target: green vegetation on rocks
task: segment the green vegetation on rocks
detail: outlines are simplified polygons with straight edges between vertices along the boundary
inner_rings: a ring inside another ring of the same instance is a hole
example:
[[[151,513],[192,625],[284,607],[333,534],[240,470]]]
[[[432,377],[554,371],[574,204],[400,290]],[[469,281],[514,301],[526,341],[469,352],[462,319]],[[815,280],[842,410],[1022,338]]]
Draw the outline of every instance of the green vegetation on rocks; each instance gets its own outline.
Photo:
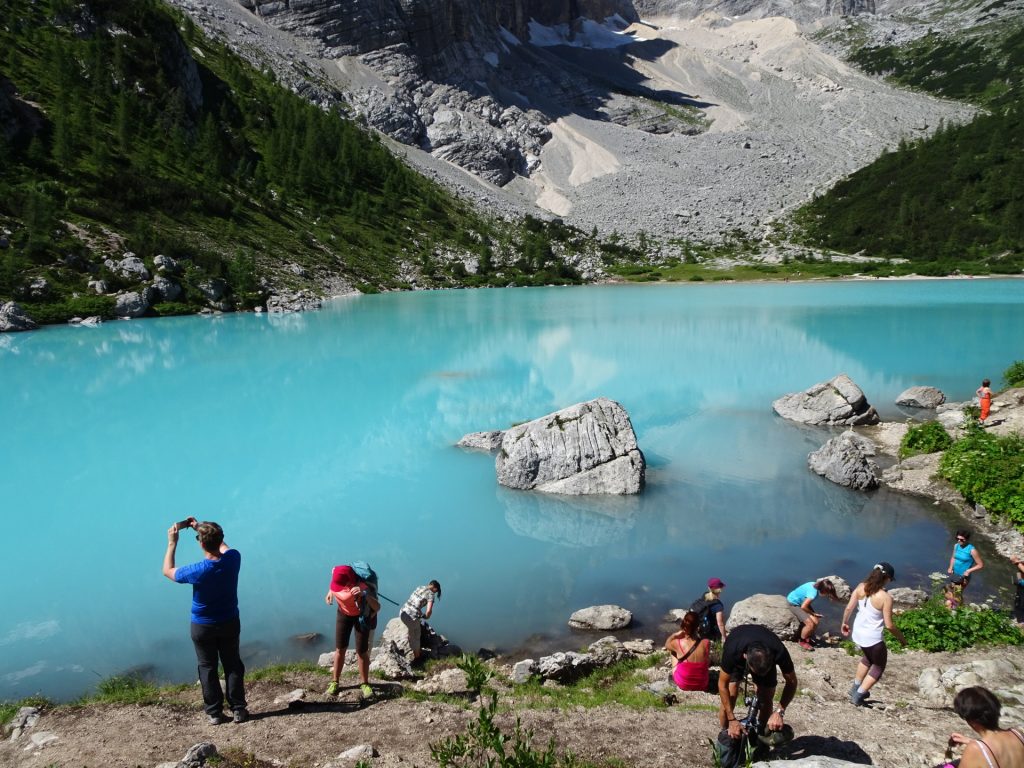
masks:
[[[900,458],[906,458],[914,455],[932,453],[945,450],[953,444],[953,440],[942,425],[936,421],[930,421],[925,423],[911,426],[901,441],[899,452]]]
[[[1003,377],[1004,381],[1008,387],[1024,386],[1024,361],[1017,360],[1013,362],[1003,373]]]
[[[947,97],[968,100],[987,110],[967,125],[943,127],[932,137],[902,144],[897,151],[885,154],[804,207],[796,214],[797,239],[810,246],[872,256],[909,258],[918,273],[937,276],[965,272],[976,274],[1019,274],[1024,268],[1024,112],[1020,107],[1024,69],[1024,26],[1017,20],[1007,19],[975,28],[971,35],[930,33],[908,44],[859,47],[850,58],[870,73],[887,74],[897,82]]]
[[[975,609],[967,606],[951,611],[944,605],[942,594],[935,594],[921,607],[905,611],[894,616],[894,623],[904,633],[908,648],[924,650],[932,652],[961,650],[966,648],[990,645],[1024,645],[1024,636],[1013,620],[1009,612],[986,609]],[[899,643],[886,631],[889,647],[899,648]]]
[[[246,309],[263,303],[271,291],[314,287],[340,280],[365,291],[453,285],[522,285],[581,282],[572,259],[599,246],[594,239],[554,221],[507,222],[488,219],[403,164],[371,133],[347,117],[338,95],[323,83],[325,108],[309,103],[201,33],[189,20],[157,0],[0,1],[0,300],[15,299],[39,322],[59,322],[76,315],[114,316],[114,292],[150,290],[149,278],[124,272],[115,264],[127,251],[138,257],[151,275],[161,274],[181,286],[180,296],[154,296],[148,314],[180,314],[211,305],[226,309]],[[179,264],[167,272],[153,263],[159,254]],[[102,297],[89,281],[105,283]],[[210,298],[214,281],[224,288]]]
[[[969,502],[981,504],[993,515],[1004,518],[1019,529],[1024,530],[1024,437],[1017,435],[999,436],[986,431],[972,423],[968,423],[964,436],[946,450],[940,463],[939,473],[953,485]]]

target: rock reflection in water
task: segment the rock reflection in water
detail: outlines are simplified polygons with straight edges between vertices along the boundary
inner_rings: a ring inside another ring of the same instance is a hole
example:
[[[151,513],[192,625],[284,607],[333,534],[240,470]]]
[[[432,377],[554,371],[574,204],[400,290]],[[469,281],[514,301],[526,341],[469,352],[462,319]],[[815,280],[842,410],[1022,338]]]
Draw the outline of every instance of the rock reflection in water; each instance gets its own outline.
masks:
[[[641,501],[636,497],[579,497],[542,495],[531,492],[502,490],[498,492],[499,503],[504,507],[506,522],[514,533],[541,541],[576,547],[594,547],[606,545],[621,539],[634,527]]]

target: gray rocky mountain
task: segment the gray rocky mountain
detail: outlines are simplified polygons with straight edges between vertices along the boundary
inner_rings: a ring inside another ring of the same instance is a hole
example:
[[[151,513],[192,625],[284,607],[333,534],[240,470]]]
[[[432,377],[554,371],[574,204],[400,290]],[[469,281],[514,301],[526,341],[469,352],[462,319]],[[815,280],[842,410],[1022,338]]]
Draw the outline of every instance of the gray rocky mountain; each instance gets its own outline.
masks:
[[[612,0],[541,3],[537,0],[377,0],[302,2],[298,0],[171,0],[211,34],[315,104],[341,106],[389,139],[408,162],[494,214],[559,217],[585,231],[655,236],[666,246],[665,256],[686,257],[685,242],[767,236],[788,211],[899,143],[926,135],[940,124],[969,120],[973,109],[898,89],[860,73],[839,59],[837,37],[822,32],[844,29],[843,9],[819,0],[773,0],[755,5]],[[865,35],[900,22],[866,15]]]

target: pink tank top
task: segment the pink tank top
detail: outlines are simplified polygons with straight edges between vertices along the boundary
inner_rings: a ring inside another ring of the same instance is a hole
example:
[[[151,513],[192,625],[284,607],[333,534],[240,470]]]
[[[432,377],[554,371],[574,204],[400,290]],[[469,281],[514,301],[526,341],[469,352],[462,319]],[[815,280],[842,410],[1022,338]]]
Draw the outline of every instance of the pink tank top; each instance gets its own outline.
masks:
[[[690,691],[706,691],[709,684],[709,668],[710,664],[709,651],[709,641],[704,639],[704,661],[692,661],[686,660],[677,663],[673,672],[673,678],[678,688]],[[681,646],[679,654],[683,653]]]

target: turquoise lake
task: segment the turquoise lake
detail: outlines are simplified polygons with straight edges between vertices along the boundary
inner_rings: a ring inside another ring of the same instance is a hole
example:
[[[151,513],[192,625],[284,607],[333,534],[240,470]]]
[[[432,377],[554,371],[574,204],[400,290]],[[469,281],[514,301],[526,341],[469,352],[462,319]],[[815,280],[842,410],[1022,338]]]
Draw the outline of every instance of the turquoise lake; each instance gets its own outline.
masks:
[[[780,420],[770,411],[773,398],[846,372],[887,419],[905,417],[892,403],[904,387],[938,385],[952,401],[970,399],[983,376],[997,382],[1006,365],[1023,356],[1024,280],[616,286],[409,293],[339,299],[316,313],[175,318],[0,335],[0,495],[4,508],[0,554],[4,591],[0,616],[0,701],[40,692],[58,699],[78,695],[110,675],[138,669],[162,681],[194,680],[195,660],[188,632],[190,589],[160,575],[168,525],[188,515],[219,521],[243,558],[240,592],[243,652],[247,665],[314,657],[333,643],[333,609],[323,604],[332,565],[365,558],[379,571],[381,593],[401,603],[414,587],[436,577],[445,590],[431,623],[465,650],[578,648],[564,624],[574,609],[614,602],[634,610],[638,634],[660,638],[665,610],[690,604],[711,575],[727,581],[726,605],[755,592],[780,592],[832,572],[855,583],[881,558],[895,563],[898,586],[921,586],[948,562],[956,520],[930,503],[884,491],[864,494],[841,489],[808,471],[805,459],[829,434]],[[648,461],[647,488],[641,497],[618,499],[548,497],[498,488],[491,456],[453,447],[465,432],[508,426],[596,396],[615,398],[627,408]],[[984,542],[979,544],[992,563],[971,585],[975,598],[1008,581]],[[194,537],[182,536],[178,565],[200,559]],[[289,638],[307,632],[323,632],[324,643],[302,647]],[[386,603],[383,621],[398,614]]]

